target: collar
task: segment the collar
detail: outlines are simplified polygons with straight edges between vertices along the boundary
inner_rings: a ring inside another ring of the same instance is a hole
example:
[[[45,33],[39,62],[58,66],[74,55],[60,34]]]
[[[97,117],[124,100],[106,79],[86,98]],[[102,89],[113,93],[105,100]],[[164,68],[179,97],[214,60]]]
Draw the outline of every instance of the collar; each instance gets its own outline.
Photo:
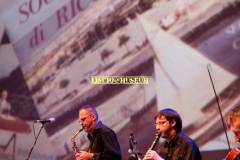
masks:
[[[99,120],[96,124],[95,130],[98,129],[102,126],[102,122]]]
[[[164,145],[164,147],[171,147],[176,145],[180,146],[181,142],[181,135],[184,134],[180,131],[168,144],[167,140]]]
[[[92,136],[89,132],[87,135],[87,137],[91,142],[91,140],[94,136],[96,132],[99,128],[102,128],[100,127],[104,124],[100,121],[98,121],[95,128],[93,132],[93,134]]]

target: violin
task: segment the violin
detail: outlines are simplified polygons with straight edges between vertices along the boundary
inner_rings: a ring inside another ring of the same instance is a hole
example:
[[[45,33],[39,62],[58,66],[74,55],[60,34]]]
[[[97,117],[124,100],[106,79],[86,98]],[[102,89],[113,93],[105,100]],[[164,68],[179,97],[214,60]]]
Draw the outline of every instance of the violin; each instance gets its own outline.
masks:
[[[234,148],[236,149],[232,149],[228,154],[225,159],[226,160],[233,160],[238,156],[240,155],[240,148]]]

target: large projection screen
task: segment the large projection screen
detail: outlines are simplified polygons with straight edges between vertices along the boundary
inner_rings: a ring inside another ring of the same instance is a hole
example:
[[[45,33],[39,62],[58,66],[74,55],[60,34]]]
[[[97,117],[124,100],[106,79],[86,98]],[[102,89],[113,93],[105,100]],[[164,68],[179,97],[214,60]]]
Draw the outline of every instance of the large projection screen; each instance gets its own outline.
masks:
[[[137,150],[144,155],[154,140],[156,133],[154,116],[158,110],[165,108],[171,108],[175,110],[181,115],[183,122],[183,132],[196,141],[203,156],[203,160],[216,160],[223,159],[229,153],[229,148],[236,148],[240,146],[233,141],[233,135],[228,127],[224,130],[224,119],[229,110],[239,103],[240,93],[240,0],[178,0],[174,1],[160,0],[11,0],[0,2],[0,93],[7,92],[7,103],[11,108],[6,115],[1,102],[0,125],[0,160],[19,160],[26,159],[35,140],[35,136],[41,128],[40,124],[32,122],[41,119],[48,119],[52,117],[57,120],[53,123],[49,123],[44,126],[29,159],[36,160],[70,160],[74,159],[72,148],[71,137],[80,127],[78,120],[78,111],[82,106],[89,104],[95,107],[99,114],[100,120],[116,132],[121,147],[123,160],[127,160],[132,155],[128,153],[129,145],[129,135],[133,134],[137,143]],[[148,76],[148,84],[91,84],[91,76]],[[85,132],[81,132],[75,139],[76,143],[81,150],[86,150],[88,146],[88,140]],[[165,140],[161,139],[154,150],[158,150]],[[220,100],[217,104],[216,97]],[[219,110],[221,110],[222,120]]]

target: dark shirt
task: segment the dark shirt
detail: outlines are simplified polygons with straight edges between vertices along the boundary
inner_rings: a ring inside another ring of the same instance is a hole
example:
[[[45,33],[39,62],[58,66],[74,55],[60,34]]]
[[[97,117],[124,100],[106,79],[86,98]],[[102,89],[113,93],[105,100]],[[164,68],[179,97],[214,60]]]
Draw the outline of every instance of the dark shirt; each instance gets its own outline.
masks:
[[[119,143],[117,139],[117,137],[114,131],[109,128],[100,121],[99,122],[96,127],[93,134],[93,138],[90,134],[88,134],[88,138],[90,141],[89,152],[94,153],[94,160],[121,160],[121,152]]]
[[[160,149],[160,153],[159,154],[163,159],[168,160],[202,160],[202,157],[198,147],[196,143],[189,137],[185,135],[181,132],[179,132],[173,139],[170,143],[166,142],[165,143]]]

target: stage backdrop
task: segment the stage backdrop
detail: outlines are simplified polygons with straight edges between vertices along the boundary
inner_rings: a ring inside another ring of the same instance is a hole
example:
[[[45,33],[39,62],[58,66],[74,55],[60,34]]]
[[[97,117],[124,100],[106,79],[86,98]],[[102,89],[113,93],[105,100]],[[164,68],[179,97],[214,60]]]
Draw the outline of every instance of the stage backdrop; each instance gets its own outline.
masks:
[[[231,141],[228,143],[219,110],[219,106],[224,117],[229,110],[239,103],[240,83],[240,20],[239,16],[240,4],[238,0],[181,0],[174,1],[154,0],[31,0],[11,0],[7,2],[0,2],[1,10],[0,36],[1,40],[0,53],[0,90],[8,93],[7,100],[11,108],[9,115],[0,113],[0,160],[19,160],[26,159],[42,126],[42,130],[29,159],[36,160],[74,160],[71,141],[71,137],[80,127],[78,120],[78,110],[84,105],[89,104],[95,107],[101,120],[116,132],[121,146],[123,159],[128,159],[131,155],[128,150],[130,132],[134,135],[138,151],[144,154],[151,145],[156,135],[154,116],[158,110],[165,108],[171,108],[179,112],[183,120],[183,131],[196,141],[202,153],[204,160],[217,160],[222,159],[228,154],[228,149],[238,147],[233,141],[233,134],[226,128],[227,137]],[[91,76],[147,76],[149,84],[91,84]],[[74,139],[81,150],[86,150],[88,145],[86,133],[82,132]],[[39,119],[48,119],[54,117],[56,122],[43,125],[32,122]],[[155,147],[156,151],[165,139],[160,139],[159,144]],[[215,100],[217,95],[220,103]]]

